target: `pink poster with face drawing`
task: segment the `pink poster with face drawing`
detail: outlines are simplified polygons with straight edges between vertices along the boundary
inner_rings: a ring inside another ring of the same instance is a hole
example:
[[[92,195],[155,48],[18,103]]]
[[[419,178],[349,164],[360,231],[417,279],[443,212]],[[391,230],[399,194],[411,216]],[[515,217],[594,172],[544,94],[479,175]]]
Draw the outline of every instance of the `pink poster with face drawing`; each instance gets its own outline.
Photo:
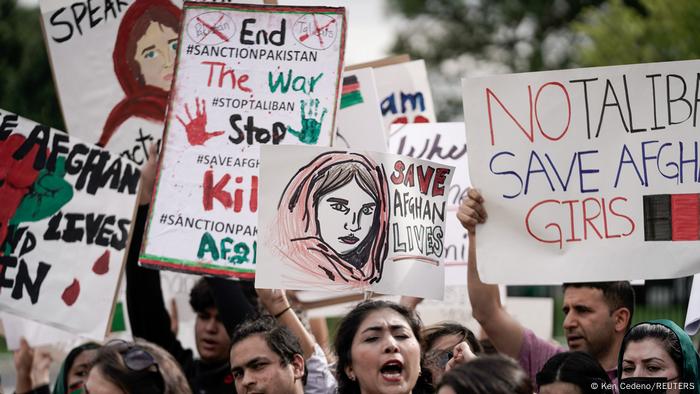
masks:
[[[259,229],[259,256],[255,287],[306,290],[352,290],[418,296],[428,298],[442,298],[444,287],[444,269],[443,262],[446,202],[454,168],[423,160],[383,153],[296,146],[270,147],[262,148]]]

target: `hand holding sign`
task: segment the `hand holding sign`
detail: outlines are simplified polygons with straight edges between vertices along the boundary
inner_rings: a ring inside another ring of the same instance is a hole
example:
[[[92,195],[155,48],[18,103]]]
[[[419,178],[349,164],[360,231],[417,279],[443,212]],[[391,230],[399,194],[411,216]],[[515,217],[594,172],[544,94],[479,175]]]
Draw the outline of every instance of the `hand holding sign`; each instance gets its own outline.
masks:
[[[479,191],[470,187],[468,190],[467,197],[461,203],[457,213],[457,216],[464,228],[471,234],[475,234],[475,228],[477,224],[483,224],[488,216],[483,206],[484,200]]]
[[[209,139],[224,134],[224,131],[207,132],[206,129],[207,118],[206,109],[206,104],[204,100],[201,100],[201,110],[200,107],[200,102],[199,98],[195,98],[196,108],[195,119],[191,115],[188,107],[185,103],[185,109],[189,122],[185,123],[177,114],[176,117],[186,130],[188,142],[193,146],[198,145],[202,145]]]
[[[316,144],[318,140],[323,120],[328,110],[324,108],[319,119],[317,121],[318,115],[318,108],[320,103],[319,99],[310,99],[308,102],[309,107],[307,113],[306,108],[306,102],[302,100],[301,103],[301,130],[297,131],[288,126],[287,131],[298,138],[302,143],[311,144]]]

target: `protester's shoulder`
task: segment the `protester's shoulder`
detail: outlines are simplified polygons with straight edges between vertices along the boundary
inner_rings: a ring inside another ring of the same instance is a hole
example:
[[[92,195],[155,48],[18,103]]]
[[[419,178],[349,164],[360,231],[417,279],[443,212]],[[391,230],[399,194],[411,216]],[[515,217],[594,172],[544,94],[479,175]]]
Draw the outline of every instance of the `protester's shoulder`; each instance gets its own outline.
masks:
[[[531,359],[544,359],[545,361],[556,354],[566,351],[565,348],[551,340],[545,339],[538,336],[530,329],[524,327],[523,334],[523,338],[520,356],[521,360],[525,357]]]

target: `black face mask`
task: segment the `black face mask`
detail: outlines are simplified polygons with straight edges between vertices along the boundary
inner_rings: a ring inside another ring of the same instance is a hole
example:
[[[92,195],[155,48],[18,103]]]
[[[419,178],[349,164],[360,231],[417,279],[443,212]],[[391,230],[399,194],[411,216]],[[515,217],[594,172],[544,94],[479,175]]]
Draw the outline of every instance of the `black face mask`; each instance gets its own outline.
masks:
[[[619,380],[619,390],[620,394],[635,394],[639,393],[652,394],[659,394],[666,393],[669,380],[663,377],[638,377],[634,378],[627,378]]]

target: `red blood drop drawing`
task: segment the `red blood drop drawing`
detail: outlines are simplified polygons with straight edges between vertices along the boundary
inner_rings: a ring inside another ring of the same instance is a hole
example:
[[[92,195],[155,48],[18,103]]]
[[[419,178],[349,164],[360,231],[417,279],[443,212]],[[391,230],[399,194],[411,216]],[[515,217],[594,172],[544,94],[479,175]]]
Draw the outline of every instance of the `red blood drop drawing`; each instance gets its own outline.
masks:
[[[110,258],[109,250],[106,250],[95,262],[92,268],[93,272],[98,275],[102,275],[106,274],[109,270],[109,256]]]
[[[78,280],[74,279],[71,285],[66,288],[61,296],[66,305],[71,306],[74,304],[78,297],[80,292],[80,285]]]

